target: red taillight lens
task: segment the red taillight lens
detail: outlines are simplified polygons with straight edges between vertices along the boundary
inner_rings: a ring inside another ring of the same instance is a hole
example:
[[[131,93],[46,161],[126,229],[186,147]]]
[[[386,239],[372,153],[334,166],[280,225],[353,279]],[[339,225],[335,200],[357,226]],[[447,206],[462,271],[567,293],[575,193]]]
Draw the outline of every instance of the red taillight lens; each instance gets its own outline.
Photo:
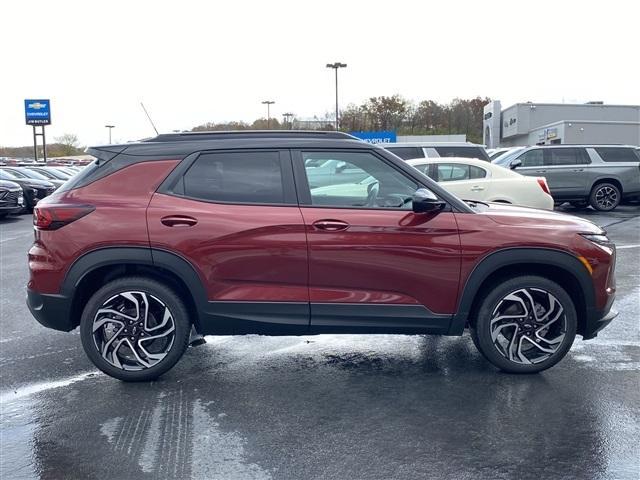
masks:
[[[91,205],[39,205],[34,208],[34,213],[33,222],[35,227],[41,230],[55,230],[75,221],[94,211],[95,207]]]
[[[544,192],[550,195],[551,195],[551,193],[545,178],[537,178],[537,181],[540,186]]]

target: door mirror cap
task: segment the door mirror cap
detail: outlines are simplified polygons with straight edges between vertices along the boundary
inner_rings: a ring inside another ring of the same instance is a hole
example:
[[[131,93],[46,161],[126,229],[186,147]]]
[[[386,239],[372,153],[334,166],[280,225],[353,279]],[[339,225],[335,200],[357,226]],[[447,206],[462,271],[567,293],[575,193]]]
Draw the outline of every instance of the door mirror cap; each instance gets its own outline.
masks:
[[[419,188],[414,194],[412,198],[413,213],[422,213],[440,211],[445,207],[446,203],[440,200],[429,190],[425,188]]]
[[[514,159],[510,164],[510,169],[512,169],[513,170],[522,165],[522,161],[519,159]]]

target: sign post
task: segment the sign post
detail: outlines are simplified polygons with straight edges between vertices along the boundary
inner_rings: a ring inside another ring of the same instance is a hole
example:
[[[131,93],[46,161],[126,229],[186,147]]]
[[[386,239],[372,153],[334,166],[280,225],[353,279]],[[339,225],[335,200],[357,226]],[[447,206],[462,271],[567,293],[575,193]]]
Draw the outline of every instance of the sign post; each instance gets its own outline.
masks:
[[[25,99],[25,116],[26,124],[33,126],[34,152],[34,158],[37,163],[38,158],[37,151],[37,136],[41,136],[43,143],[43,160],[46,164],[46,147],[45,126],[51,124],[51,120],[50,99]],[[37,133],[37,129],[38,125],[41,129],[41,133]]]

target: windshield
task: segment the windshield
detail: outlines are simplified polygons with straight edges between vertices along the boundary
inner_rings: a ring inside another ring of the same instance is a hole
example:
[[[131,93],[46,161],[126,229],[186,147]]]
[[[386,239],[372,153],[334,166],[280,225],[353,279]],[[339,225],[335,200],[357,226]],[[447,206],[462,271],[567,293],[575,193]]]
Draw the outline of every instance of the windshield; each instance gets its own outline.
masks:
[[[491,161],[492,164],[496,164],[502,166],[508,165],[513,158],[518,155],[518,154],[527,147],[518,147],[518,148],[508,150],[508,151],[504,152]]]
[[[49,178],[42,174],[38,172],[26,168],[18,171],[14,171],[14,172],[18,172],[26,176],[27,177],[42,180],[48,180]]]
[[[14,180],[18,178],[20,178],[5,170],[0,170],[0,179],[9,180]]]

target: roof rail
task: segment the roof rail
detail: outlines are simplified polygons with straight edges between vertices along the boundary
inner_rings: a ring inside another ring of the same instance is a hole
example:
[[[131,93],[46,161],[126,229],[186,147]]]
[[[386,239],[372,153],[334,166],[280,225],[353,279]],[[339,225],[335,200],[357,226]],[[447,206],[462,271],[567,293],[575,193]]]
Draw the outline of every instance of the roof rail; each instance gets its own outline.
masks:
[[[358,140],[357,138],[344,132],[334,131],[327,131],[313,130],[309,131],[297,130],[238,130],[236,131],[213,131],[191,132],[160,134],[155,137],[142,140],[145,142],[170,142],[187,141],[210,140],[219,140],[238,137],[247,138],[308,138],[345,139]]]

